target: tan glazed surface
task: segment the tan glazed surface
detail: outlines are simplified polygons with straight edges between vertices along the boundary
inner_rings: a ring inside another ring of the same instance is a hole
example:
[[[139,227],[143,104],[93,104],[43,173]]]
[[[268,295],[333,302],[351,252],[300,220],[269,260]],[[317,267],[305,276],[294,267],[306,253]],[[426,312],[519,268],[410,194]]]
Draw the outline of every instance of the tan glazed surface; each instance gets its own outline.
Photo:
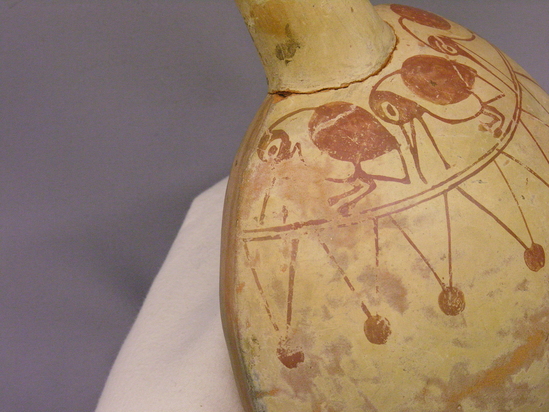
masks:
[[[269,94],[259,112],[234,163],[226,204],[222,272],[222,302],[225,330],[245,409],[257,412],[539,412],[549,410],[549,278],[544,255],[549,247],[549,98],[515,62],[470,31],[440,17],[405,6],[378,6],[376,10],[396,34],[396,46],[380,71],[366,79],[341,88],[301,94]]]

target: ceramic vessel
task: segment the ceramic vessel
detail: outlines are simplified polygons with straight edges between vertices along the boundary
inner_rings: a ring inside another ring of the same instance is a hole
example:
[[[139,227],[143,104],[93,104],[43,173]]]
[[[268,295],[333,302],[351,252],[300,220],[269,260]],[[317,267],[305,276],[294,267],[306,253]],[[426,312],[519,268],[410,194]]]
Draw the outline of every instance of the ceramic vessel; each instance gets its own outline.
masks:
[[[549,282],[544,253],[549,246],[549,98],[534,80],[510,58],[470,31],[437,15],[402,5],[371,6],[366,0],[239,0],[239,5],[266,68],[270,91],[249,130],[234,163],[227,194],[224,220],[221,289],[224,328],[244,407],[249,412],[345,411],[414,412],[501,411],[534,412],[549,410]]]

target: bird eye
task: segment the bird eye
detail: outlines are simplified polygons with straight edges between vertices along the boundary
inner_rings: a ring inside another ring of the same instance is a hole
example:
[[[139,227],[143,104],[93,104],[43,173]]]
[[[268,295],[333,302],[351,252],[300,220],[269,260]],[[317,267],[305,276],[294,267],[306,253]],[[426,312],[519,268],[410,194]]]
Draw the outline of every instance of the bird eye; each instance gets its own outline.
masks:
[[[459,54],[457,49],[453,44],[452,46],[452,41],[448,39],[430,36],[428,40],[429,43],[432,48],[440,52],[450,55],[455,55]]]
[[[263,161],[268,161],[272,159],[277,153],[279,149],[277,144],[279,140],[277,136],[272,134],[271,132],[266,132],[263,136],[260,141],[257,151],[259,158]]]
[[[260,159],[265,162],[274,161],[277,163],[283,160],[289,159],[291,156],[290,150],[291,146],[290,138],[284,130],[278,129],[276,130],[269,131],[261,138],[257,152]]]
[[[389,102],[384,102],[380,105],[388,120],[397,121],[400,119],[400,114],[398,110],[396,109],[394,105]]]
[[[447,44],[445,44],[441,46],[441,47],[445,53],[452,55],[458,54],[457,50],[453,47]]]

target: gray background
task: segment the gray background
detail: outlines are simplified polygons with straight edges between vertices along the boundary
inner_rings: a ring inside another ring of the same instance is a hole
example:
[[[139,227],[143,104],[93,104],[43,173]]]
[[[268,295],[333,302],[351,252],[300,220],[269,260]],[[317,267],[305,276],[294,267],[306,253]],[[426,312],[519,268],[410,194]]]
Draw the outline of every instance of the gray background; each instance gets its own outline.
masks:
[[[0,410],[5,412],[92,411],[116,355],[194,197],[228,174],[234,153],[266,90],[263,72],[238,11],[231,0],[125,1],[75,1],[1,0],[0,11]],[[549,0],[401,0],[406,4],[428,9],[468,27],[509,53],[549,91]]]

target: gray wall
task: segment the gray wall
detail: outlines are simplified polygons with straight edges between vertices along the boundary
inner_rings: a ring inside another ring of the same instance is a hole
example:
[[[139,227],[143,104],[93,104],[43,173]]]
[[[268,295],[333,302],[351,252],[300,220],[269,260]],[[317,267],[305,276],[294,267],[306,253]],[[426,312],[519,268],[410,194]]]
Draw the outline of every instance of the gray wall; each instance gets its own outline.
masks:
[[[0,4],[0,197],[0,411],[68,412],[93,410],[112,362],[182,221],[193,197],[228,174],[233,155],[266,90],[263,72],[239,14],[231,0],[130,1],[66,0],[49,1],[2,0]],[[549,91],[549,2],[545,0],[401,0],[407,4],[434,11],[471,28],[511,55]]]

